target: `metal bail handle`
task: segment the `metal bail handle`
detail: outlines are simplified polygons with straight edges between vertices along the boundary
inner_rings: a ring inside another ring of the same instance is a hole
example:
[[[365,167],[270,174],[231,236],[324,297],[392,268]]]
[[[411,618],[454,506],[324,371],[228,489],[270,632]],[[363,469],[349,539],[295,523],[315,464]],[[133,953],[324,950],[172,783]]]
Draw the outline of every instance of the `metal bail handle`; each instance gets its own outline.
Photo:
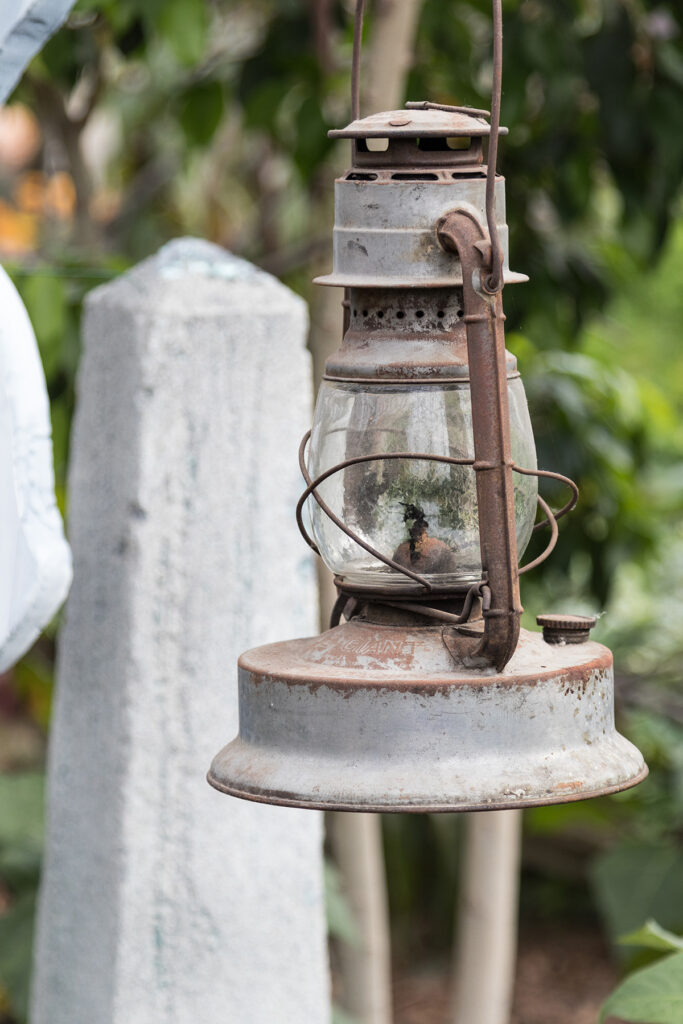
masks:
[[[491,263],[490,272],[482,284],[485,291],[492,295],[503,289],[503,257],[495,215],[495,185],[501,110],[503,47],[502,24],[502,0],[492,0],[493,22],[493,72],[489,146],[486,186],[486,213],[488,233],[491,246]],[[352,120],[360,120],[360,68],[365,0],[357,0],[355,12],[351,83],[351,98]],[[472,114],[485,115],[489,112],[470,110]],[[451,108],[465,111],[469,108]]]

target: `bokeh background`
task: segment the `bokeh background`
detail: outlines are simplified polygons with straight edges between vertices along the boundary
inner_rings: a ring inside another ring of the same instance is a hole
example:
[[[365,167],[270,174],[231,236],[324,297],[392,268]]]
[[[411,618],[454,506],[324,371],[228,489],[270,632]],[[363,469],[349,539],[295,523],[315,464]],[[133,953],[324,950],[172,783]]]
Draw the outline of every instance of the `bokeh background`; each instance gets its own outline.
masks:
[[[650,953],[617,945],[616,938],[652,917],[674,932],[683,933],[683,443],[683,11],[679,0],[506,0],[503,121],[512,131],[501,143],[500,170],[506,175],[512,266],[531,276],[531,284],[505,290],[508,337],[527,386],[541,465],[576,478],[583,496],[577,511],[562,524],[560,542],[551,560],[523,581],[526,626],[542,611],[598,612],[596,636],[616,651],[619,727],[643,750],[652,770],[647,783],[618,797],[526,812],[516,1024],[588,1024],[623,970],[645,961]],[[36,330],[51,397],[59,501],[68,512],[66,472],[79,352],[79,319],[84,294],[180,234],[205,236],[282,278],[317,308],[310,279],[330,262],[333,178],[348,156],[343,144],[329,141],[325,132],[348,121],[351,38],[351,0],[79,0],[67,23],[36,58],[0,116],[0,258],[18,286]],[[34,898],[40,868],[43,770],[53,679],[55,624],[18,666],[0,679],[0,1023],[25,1021]],[[457,884],[459,821],[454,816],[393,817],[383,822],[395,968],[397,1024],[437,1024],[444,1019]],[[422,0],[406,98],[489,106],[491,23],[488,0]],[[332,885],[329,923],[336,943],[350,930],[342,894]],[[382,0],[368,6],[367,43],[381,26]]]

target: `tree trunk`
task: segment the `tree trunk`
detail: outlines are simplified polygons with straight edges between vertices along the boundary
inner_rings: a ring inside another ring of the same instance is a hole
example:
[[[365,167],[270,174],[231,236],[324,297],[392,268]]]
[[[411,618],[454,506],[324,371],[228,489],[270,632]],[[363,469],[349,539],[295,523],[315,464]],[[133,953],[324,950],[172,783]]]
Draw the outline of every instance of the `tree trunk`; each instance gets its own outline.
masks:
[[[403,101],[406,79],[414,58],[414,44],[418,20],[422,4],[421,0],[377,0],[368,59],[361,67],[361,75],[366,85],[361,94],[363,98],[363,110],[367,113],[398,108]]]

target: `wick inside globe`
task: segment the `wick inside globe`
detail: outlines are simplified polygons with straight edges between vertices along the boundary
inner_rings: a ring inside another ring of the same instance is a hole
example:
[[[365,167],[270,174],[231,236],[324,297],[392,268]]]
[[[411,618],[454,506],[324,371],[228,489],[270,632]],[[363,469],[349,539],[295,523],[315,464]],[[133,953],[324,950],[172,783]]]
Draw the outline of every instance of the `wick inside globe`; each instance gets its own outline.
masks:
[[[393,556],[394,561],[415,571],[427,573],[444,573],[457,571],[457,559],[454,553],[445,542],[428,535],[429,524],[422,509],[414,504],[404,504],[404,523],[413,523],[409,528],[409,539],[401,544],[396,550]]]

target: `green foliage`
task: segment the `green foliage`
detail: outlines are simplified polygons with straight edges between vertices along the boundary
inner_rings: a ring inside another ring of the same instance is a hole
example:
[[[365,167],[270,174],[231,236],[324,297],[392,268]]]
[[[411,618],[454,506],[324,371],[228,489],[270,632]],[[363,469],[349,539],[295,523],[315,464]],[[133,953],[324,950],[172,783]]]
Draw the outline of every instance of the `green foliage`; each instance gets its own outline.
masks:
[[[43,834],[43,776],[38,774],[10,775],[0,775],[0,850],[3,857],[6,851],[20,846],[28,851],[41,849]]]
[[[683,951],[683,939],[662,927],[654,919],[649,919],[642,927],[620,938],[619,943],[623,945],[642,947],[651,949],[661,952],[678,952]]]
[[[20,775],[0,775],[0,885],[9,895],[9,907],[0,916],[0,995],[7,997],[16,1020],[22,1024],[27,1018],[36,887],[39,878],[43,830],[43,776],[36,774]]]
[[[352,1016],[338,1006],[334,1006],[332,1009],[332,1024],[359,1024],[357,1017]]]
[[[32,959],[33,930],[36,900],[35,890],[25,892],[17,896],[9,909],[0,918],[0,984],[9,997],[10,1004],[14,1018],[22,1024],[27,1020]]]
[[[158,32],[163,40],[168,43],[178,63],[190,67],[196,65],[204,57],[209,27],[209,9],[205,3],[198,3],[194,0],[163,0],[163,3],[152,3],[142,9],[148,23],[150,36]]]
[[[683,851],[676,844],[633,842],[620,845],[600,856],[594,865],[593,879],[597,901],[610,934],[615,942],[621,936],[632,932],[646,920],[654,918],[671,931],[683,931]]]
[[[642,1024],[646,1014],[648,1022],[680,1020],[681,1000],[683,996],[683,976],[680,962],[683,958],[683,938],[665,929],[653,919],[649,919],[640,928],[620,937],[618,941],[621,946],[635,947],[644,952],[633,962],[642,969],[634,971],[623,981],[606,1001],[602,1008],[600,1020],[604,1020],[614,1014],[618,1014],[621,1019]],[[641,967],[644,960],[647,967]],[[673,953],[677,956],[664,955]]]
[[[506,175],[513,264],[530,273],[534,287],[517,290],[512,301],[506,296],[510,326],[521,325],[539,347],[572,346],[581,323],[603,306],[614,285],[613,275],[597,244],[611,237],[643,266],[662,245],[670,222],[672,200],[680,187],[683,147],[680,65],[683,58],[680,26],[673,9],[649,3],[620,4],[599,0],[590,4],[577,0],[516,0],[505,5],[503,120],[513,129],[501,148],[501,165]],[[408,88],[411,95],[484,105],[489,102],[490,4],[485,0],[468,0],[450,6],[427,0],[421,21],[418,55]],[[615,189],[616,203],[602,201],[605,181]]]
[[[662,525],[652,514],[652,504],[641,501],[642,490],[651,490],[651,466],[658,457],[653,408],[656,402],[648,388],[618,366],[610,365],[582,352],[547,351],[536,355],[527,383],[535,422],[540,465],[558,470],[578,481],[582,498],[577,512],[563,526],[562,544],[552,567],[556,573],[568,574],[570,561],[579,550],[590,559],[590,574],[586,581],[589,590],[603,607],[609,598],[619,565],[653,552]],[[662,454],[663,461],[675,462],[675,454]]]
[[[330,861],[326,860],[324,866],[325,896],[328,931],[330,935],[351,945],[356,945],[359,941],[359,932],[354,918],[344,893],[340,874],[336,868]]]
[[[221,84],[215,81],[200,83],[186,92],[183,98],[180,114],[180,122],[190,145],[204,146],[209,143],[222,118],[224,110],[224,98]]]
[[[642,751],[651,768],[651,776],[644,785],[634,792],[627,802],[632,804],[633,816],[640,836],[651,841],[676,840],[683,825],[683,725],[662,714],[643,709],[630,711],[626,720],[629,735]],[[666,698],[670,688],[663,684],[660,693]]]
[[[601,1024],[612,1017],[636,1024],[679,1024],[683,1018],[683,953],[677,953],[632,974],[622,983],[603,1005],[600,1016]]]
[[[360,941],[360,936],[356,922],[344,892],[342,878],[336,866],[326,858],[324,865],[325,899],[328,934],[331,938],[352,946],[357,946]],[[335,1003],[332,1008],[332,1024],[361,1024],[356,1019]]]
[[[392,945],[395,953],[410,962],[424,956],[426,950],[433,953],[447,949],[452,936],[459,858],[459,839],[462,817],[458,815],[413,815],[391,814],[383,817],[384,852],[389,884],[389,905],[392,923]]]

